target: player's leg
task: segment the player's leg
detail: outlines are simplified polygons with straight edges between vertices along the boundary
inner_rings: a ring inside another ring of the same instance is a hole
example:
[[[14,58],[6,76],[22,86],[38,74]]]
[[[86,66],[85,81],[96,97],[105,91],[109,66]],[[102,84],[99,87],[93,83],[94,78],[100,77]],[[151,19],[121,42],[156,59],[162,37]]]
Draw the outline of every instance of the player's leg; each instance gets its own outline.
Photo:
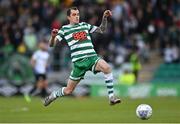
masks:
[[[45,90],[47,86],[46,75],[44,74],[37,74],[36,77],[36,86],[35,84],[33,88],[29,93],[30,96],[35,96],[42,93],[40,92],[44,89]]]
[[[38,94],[39,92],[40,94],[39,84],[42,84],[39,82],[41,82],[40,78],[41,80],[40,75],[41,74],[34,74],[35,76],[36,81],[35,81],[34,85],[30,91],[24,94],[24,97],[27,102],[31,102],[31,96],[34,96]]]
[[[35,76],[36,81],[33,87],[29,92],[28,95],[33,96],[34,96],[34,95],[37,90],[39,86],[40,78],[40,74],[34,74]]]
[[[77,85],[84,76],[87,70],[85,68],[84,70],[84,65],[86,65],[86,63],[78,62],[78,61],[73,64],[73,69],[71,73],[66,87],[63,87],[55,91],[54,91],[46,98],[45,99],[44,105],[46,106],[48,105],[57,98],[59,97],[63,97],[62,96],[71,94]]]
[[[65,96],[66,95],[70,95],[74,90],[77,85],[80,81],[80,80],[75,81],[70,79],[69,79],[66,87],[63,87],[57,90],[52,92],[49,96],[45,98],[44,105],[45,106],[47,106],[52,102],[59,97]]]
[[[48,93],[47,92],[48,83],[46,74],[40,74],[39,83],[38,81],[38,86],[37,86],[40,91],[40,94],[43,99]]]
[[[100,71],[104,73],[105,81],[107,87],[109,99],[110,100],[110,104],[113,105],[117,103],[120,103],[121,102],[120,99],[115,98],[114,96],[113,81],[113,76],[111,68],[107,62],[102,59],[100,59],[97,63],[95,67],[95,71]]]
[[[76,86],[80,81],[81,80],[76,81],[69,79],[67,83],[67,86],[65,87],[63,87],[53,92],[55,96],[56,97],[60,97],[65,95],[69,95],[72,94],[72,93],[74,90]]]
[[[42,80],[41,93],[41,97],[45,98],[44,97],[48,94],[47,92],[48,82],[46,78]]]

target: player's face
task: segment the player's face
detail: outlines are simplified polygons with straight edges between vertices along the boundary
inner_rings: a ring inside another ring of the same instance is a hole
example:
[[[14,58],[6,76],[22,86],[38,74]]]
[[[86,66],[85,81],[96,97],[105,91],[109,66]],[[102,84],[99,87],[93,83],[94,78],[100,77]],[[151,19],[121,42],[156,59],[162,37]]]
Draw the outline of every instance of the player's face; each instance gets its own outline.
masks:
[[[70,22],[70,24],[75,24],[79,23],[79,18],[80,18],[79,14],[79,10],[71,10],[71,13],[69,17],[68,15],[68,19]]]
[[[39,47],[40,49],[45,51],[48,50],[48,44],[43,42],[41,42],[40,44],[39,42]]]

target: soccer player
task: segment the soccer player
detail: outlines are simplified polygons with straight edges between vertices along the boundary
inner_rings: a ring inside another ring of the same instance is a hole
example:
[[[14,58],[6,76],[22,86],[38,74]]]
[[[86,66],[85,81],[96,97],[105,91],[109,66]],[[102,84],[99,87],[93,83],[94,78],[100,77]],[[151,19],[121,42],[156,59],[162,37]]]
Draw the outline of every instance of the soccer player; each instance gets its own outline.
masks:
[[[64,25],[60,30],[56,29],[53,29],[51,33],[51,37],[49,41],[49,43],[50,47],[54,46],[58,42],[64,41],[67,42],[67,43],[70,48],[72,61],[73,63],[73,69],[71,73],[66,87],[63,87],[57,90],[52,92],[50,95],[45,98],[44,102],[44,106],[47,106],[52,102],[59,97],[63,97],[62,96],[71,94],[81,79],[83,79],[86,72],[90,70],[94,73],[100,72],[104,72],[105,82],[107,86],[107,87],[110,105],[114,105],[121,102],[122,101],[114,96],[113,82],[113,78],[112,71],[110,67],[106,61],[99,57],[97,55],[93,47],[92,41],[90,35],[90,33],[96,32],[99,33],[104,33],[107,27],[107,18],[112,15],[111,11],[107,10],[104,12],[101,25],[99,27],[91,25],[85,22],[81,22],[80,24],[79,20],[80,16],[79,11],[76,7],[72,7],[67,10],[67,17],[69,21],[69,25]]]
[[[47,95],[47,71],[49,56],[49,54],[47,50],[48,50],[48,45],[45,41],[41,41],[39,44],[39,50],[35,51],[32,56],[30,61],[33,68],[35,77],[36,79],[36,83],[35,83],[33,88],[32,88],[28,94],[25,94],[25,97],[26,101],[30,102],[31,100],[29,96],[33,96],[38,94],[39,92],[43,98]]]

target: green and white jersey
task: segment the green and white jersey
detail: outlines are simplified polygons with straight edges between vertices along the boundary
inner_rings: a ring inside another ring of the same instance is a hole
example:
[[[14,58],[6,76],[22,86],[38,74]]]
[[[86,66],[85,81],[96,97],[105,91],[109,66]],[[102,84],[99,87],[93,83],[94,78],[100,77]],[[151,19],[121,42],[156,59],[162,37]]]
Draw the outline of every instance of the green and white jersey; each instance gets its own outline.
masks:
[[[85,58],[92,56],[96,56],[97,55],[94,49],[90,35],[90,33],[93,33],[97,28],[97,27],[84,22],[79,23],[74,25],[65,25],[59,30],[57,35],[56,38],[60,41],[65,40],[70,48],[71,54],[72,62],[74,62],[80,59]]]

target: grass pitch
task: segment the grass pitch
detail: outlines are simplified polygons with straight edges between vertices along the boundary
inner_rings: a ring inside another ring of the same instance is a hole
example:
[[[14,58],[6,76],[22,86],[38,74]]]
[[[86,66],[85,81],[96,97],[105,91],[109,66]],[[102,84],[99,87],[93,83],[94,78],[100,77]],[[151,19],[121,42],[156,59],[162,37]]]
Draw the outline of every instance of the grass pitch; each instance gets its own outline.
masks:
[[[40,98],[33,98],[31,103],[27,103],[23,97],[11,97],[7,98],[3,97],[0,97],[0,123],[12,123],[10,122],[23,123],[67,123],[65,122],[73,123],[115,123],[128,123],[132,122],[141,123],[180,123],[180,98],[165,97],[163,98],[156,97],[156,98],[138,99],[134,99],[122,98],[123,102],[121,104],[114,106],[109,106],[107,98],[64,98],[58,99],[48,107],[44,107]],[[153,108],[153,112],[152,117],[148,120],[141,120],[136,117],[135,110],[138,105],[143,103],[149,104]]]

